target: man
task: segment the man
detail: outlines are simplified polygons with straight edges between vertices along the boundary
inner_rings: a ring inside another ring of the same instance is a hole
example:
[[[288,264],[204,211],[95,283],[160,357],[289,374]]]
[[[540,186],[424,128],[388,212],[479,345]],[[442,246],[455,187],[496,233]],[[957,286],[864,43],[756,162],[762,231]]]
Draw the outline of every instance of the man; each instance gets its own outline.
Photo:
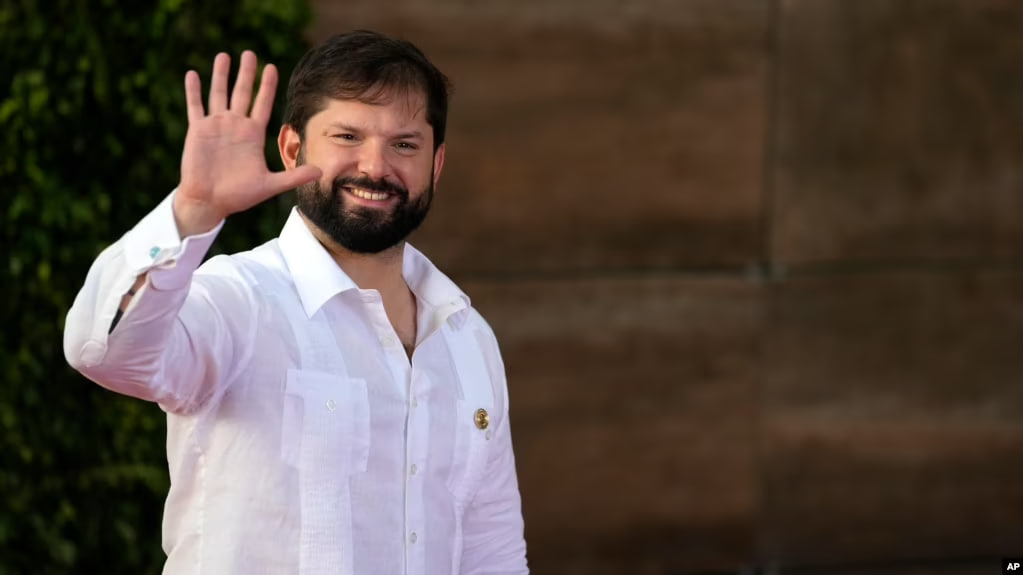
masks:
[[[448,80],[412,44],[362,31],[334,37],[302,58],[289,83],[285,122],[277,140],[286,171],[269,173],[262,151],[278,76],[268,64],[253,102],[256,55],[243,52],[233,92],[228,96],[229,56],[221,53],[215,58],[207,110],[203,108],[199,76],[192,70],[184,76],[188,119],[179,186],[152,212],[97,258],[67,317],[64,347],[70,365],[110,390],[159,403],[168,414],[168,457],[171,481],[164,517],[165,573],[266,574],[372,574],[527,573],[521,511],[510,432],[504,368],[494,334],[463,292],[404,240],[425,217],[443,166]],[[201,261],[227,217],[294,187],[298,202],[277,239],[244,253]]]

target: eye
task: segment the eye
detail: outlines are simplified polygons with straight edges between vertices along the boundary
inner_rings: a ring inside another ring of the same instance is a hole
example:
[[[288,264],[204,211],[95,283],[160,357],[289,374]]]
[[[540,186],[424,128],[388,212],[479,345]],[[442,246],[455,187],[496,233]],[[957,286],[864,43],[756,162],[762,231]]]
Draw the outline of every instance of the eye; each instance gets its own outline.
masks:
[[[336,134],[332,136],[333,139],[347,141],[355,141],[355,135],[348,133],[339,133],[341,134]]]
[[[419,149],[418,145],[410,142],[399,142],[395,144],[395,148],[400,152],[404,152],[406,153],[413,152]]]

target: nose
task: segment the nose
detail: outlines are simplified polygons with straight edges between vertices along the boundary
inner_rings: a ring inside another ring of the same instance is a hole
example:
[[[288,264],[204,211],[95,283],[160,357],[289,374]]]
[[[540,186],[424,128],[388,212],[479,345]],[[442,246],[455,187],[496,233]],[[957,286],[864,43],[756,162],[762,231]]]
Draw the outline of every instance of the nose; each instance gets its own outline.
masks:
[[[389,175],[389,168],[385,154],[385,149],[383,145],[374,141],[366,141],[360,148],[360,152],[358,162],[358,169],[360,174],[374,180],[381,180]]]

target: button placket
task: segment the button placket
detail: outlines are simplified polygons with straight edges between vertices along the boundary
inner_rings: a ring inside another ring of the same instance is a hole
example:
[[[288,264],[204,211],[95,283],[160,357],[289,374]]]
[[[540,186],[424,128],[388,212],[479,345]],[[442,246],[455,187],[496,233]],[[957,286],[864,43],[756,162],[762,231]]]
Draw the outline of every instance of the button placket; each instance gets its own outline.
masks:
[[[381,344],[385,348],[393,349],[396,348],[404,353],[400,340],[395,334],[393,329],[384,309],[382,300],[378,294],[362,292],[362,297],[363,301],[368,307],[372,317],[371,323]]]
[[[420,540],[423,531],[429,523],[426,519],[425,484],[429,470],[427,461],[428,443],[427,435],[433,415],[426,403],[419,405],[416,394],[429,397],[431,385],[429,374],[421,369],[413,362],[410,366],[408,385],[406,456],[406,477],[405,481],[406,509],[405,524],[408,573],[422,573],[425,566],[424,549]]]

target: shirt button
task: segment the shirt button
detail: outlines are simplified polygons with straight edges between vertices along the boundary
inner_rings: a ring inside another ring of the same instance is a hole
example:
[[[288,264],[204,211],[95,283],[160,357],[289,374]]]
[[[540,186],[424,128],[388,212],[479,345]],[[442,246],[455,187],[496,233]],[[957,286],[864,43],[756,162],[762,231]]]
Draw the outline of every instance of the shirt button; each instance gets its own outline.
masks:
[[[411,406],[414,408],[418,407],[418,403],[417,399],[413,397],[411,401]]]
[[[149,252],[150,258],[155,260],[160,253],[160,248],[156,246],[153,246],[150,250]]]
[[[489,415],[485,409],[481,408],[475,412],[474,417],[474,423],[478,429],[483,430],[488,429],[489,425]]]
[[[336,410],[336,403],[333,399],[329,399],[325,401],[325,406],[328,411],[333,412]]]
[[[413,544],[417,542],[417,536],[416,532],[413,531],[410,535],[409,539],[412,544],[413,542]]]
[[[417,474],[418,470],[418,468],[416,464],[412,464],[410,468],[410,472],[413,476]]]

